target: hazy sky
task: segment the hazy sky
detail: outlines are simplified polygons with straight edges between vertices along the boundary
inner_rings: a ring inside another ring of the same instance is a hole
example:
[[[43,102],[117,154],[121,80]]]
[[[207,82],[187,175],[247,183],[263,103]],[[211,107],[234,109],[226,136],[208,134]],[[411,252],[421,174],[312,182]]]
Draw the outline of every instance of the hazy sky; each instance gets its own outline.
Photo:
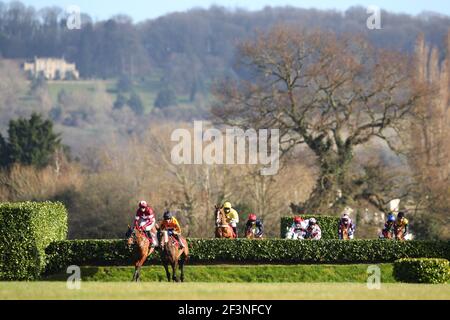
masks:
[[[93,19],[104,20],[116,14],[121,13],[131,16],[136,21],[141,21],[150,18],[154,18],[170,12],[179,11],[183,11],[195,7],[200,7],[207,8],[214,4],[231,8],[237,7],[252,10],[257,10],[269,5],[272,6],[283,6],[287,5],[305,8],[333,9],[344,10],[353,5],[360,5],[364,6],[375,5],[387,10],[395,12],[402,12],[412,14],[417,14],[423,11],[433,11],[444,14],[450,15],[450,1],[444,0],[336,0],[241,0],[239,1],[231,0],[128,0],[124,1],[114,0],[21,0],[24,4],[33,6],[39,9],[43,7],[55,5],[61,7],[65,7],[71,5],[76,5],[80,7],[82,12],[87,12]]]

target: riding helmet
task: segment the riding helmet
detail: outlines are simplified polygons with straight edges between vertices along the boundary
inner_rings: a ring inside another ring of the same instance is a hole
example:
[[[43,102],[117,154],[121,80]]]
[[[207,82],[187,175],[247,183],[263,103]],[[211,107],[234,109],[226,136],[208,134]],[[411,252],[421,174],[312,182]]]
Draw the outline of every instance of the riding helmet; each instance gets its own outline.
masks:
[[[164,218],[164,220],[170,220],[173,216],[171,212],[169,211],[165,211],[163,216]]]

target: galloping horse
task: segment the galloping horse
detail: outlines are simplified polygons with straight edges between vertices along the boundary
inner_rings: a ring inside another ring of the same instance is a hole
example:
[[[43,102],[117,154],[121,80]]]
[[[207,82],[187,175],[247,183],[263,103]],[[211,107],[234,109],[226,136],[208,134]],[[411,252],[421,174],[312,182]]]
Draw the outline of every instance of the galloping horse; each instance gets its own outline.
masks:
[[[385,230],[382,233],[382,237],[385,239],[393,239],[394,235],[393,236],[393,231]]]
[[[348,227],[347,228],[344,224],[342,227],[342,240],[349,240]]]
[[[401,229],[398,230],[397,228],[395,231],[395,238],[398,240],[403,241],[405,240],[404,231]]]
[[[246,230],[246,238],[249,239],[253,239],[262,240],[263,238],[262,234],[261,236],[257,236],[254,228],[249,228],[251,229]]]
[[[224,211],[219,207],[221,206],[216,205],[215,208],[216,227],[215,232],[215,237],[218,238],[223,238],[234,239],[236,238],[236,234],[234,232],[232,228],[227,222],[226,216]]]
[[[184,283],[184,265],[187,261],[189,256],[189,249],[186,241],[183,237],[179,236],[181,242],[182,240],[185,247],[181,249],[179,244],[177,240],[173,236],[169,236],[167,231],[162,231],[159,233],[160,237],[160,252],[161,260],[166,272],[167,279],[170,283],[171,277],[168,266],[170,263],[172,270],[172,282],[178,282],[176,271],[178,266],[180,270],[180,281]]]
[[[127,243],[130,247],[133,243],[137,244],[137,248],[138,252],[134,263],[135,265],[135,270],[132,281],[136,282],[140,281],[140,271],[142,266],[146,261],[150,253],[150,247],[151,241],[147,237],[144,232],[144,231],[136,228],[132,229],[129,225],[127,234],[126,232],[126,237],[128,238]]]

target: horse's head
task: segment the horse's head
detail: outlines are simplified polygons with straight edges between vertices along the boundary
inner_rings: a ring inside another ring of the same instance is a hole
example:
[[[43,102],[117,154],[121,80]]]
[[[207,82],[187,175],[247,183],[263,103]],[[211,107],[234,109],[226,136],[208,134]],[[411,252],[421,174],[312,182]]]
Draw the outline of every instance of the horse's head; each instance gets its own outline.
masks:
[[[133,244],[134,240],[134,231],[128,224],[128,231],[127,231],[125,236],[127,240],[127,243],[130,247]]]
[[[224,223],[226,219],[225,215],[220,205],[215,205],[215,213],[216,225],[217,227],[224,224]]]
[[[348,227],[349,226],[344,225],[342,229],[342,235],[344,240],[349,240]]]

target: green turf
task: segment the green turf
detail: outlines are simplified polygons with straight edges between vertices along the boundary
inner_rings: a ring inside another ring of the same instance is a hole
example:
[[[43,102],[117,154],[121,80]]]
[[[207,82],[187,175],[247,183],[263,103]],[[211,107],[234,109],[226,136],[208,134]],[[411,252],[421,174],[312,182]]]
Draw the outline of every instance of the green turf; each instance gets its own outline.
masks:
[[[55,105],[57,102],[58,95],[63,89],[68,93],[79,93],[86,96],[93,96],[102,92],[96,92],[100,89],[110,96],[111,100],[115,101],[117,94],[117,89],[116,87],[117,79],[112,79],[104,80],[98,79],[86,80],[80,79],[82,80],[64,81],[47,81],[49,95]],[[146,113],[149,113],[154,107],[154,102],[160,89],[162,88],[161,78],[163,74],[160,70],[155,70],[151,75],[134,81],[131,91],[135,91],[140,96]],[[178,103],[182,105],[192,105],[188,95],[182,95],[178,94],[177,97]],[[128,98],[129,98],[129,93],[122,93]],[[24,92],[24,98],[28,94]]]
[[[185,282],[233,282],[238,283],[249,282],[354,282],[365,283],[368,277],[367,270],[368,265],[358,264],[353,265],[239,265],[241,266],[231,265],[189,266],[185,266]],[[101,281],[112,282],[129,281],[133,275],[134,267],[82,267],[81,274],[84,281]],[[162,266],[149,266],[142,269],[141,273],[142,277],[142,281],[166,281],[165,271]],[[380,264],[381,276],[381,281],[387,283],[396,282],[392,275],[392,264]],[[64,273],[43,277],[47,281],[58,281],[65,280],[68,276]]]
[[[79,290],[69,289],[65,282],[0,282],[0,299],[126,299],[130,300],[141,299],[193,300],[198,299],[227,299],[231,300],[280,299],[299,299],[303,300],[312,299],[339,299],[346,300],[369,299],[385,299],[389,300],[400,299],[450,299],[450,285],[399,284],[395,283],[382,283],[380,289],[369,290],[365,284],[349,283],[222,283],[160,283],[156,282],[144,283],[121,283],[81,282]]]
[[[64,90],[68,93],[78,92],[83,94],[90,95],[95,94],[97,87],[101,87],[110,88],[115,87],[115,82],[112,80],[78,80],[74,81],[48,81],[48,89],[50,96],[55,103],[56,103],[58,95],[61,90]],[[108,92],[106,93],[113,94]]]

